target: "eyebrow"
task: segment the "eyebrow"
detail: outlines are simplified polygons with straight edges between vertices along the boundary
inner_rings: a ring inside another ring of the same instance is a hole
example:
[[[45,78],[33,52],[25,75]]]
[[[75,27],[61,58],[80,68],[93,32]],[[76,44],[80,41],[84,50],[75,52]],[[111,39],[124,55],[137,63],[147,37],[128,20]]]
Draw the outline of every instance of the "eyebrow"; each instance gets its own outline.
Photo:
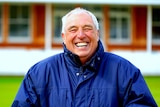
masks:
[[[75,26],[71,26],[67,29],[70,30],[73,28],[78,28]]]
[[[71,26],[67,29],[69,30],[73,28],[77,28],[79,27],[72,25],[74,26]],[[84,25],[83,28],[88,27],[93,28],[93,26],[91,25]]]
[[[86,27],[94,28],[93,27],[92,25],[91,25],[84,25],[83,28]]]
[[[74,26],[71,26],[67,29],[75,28],[77,26],[72,25]]]

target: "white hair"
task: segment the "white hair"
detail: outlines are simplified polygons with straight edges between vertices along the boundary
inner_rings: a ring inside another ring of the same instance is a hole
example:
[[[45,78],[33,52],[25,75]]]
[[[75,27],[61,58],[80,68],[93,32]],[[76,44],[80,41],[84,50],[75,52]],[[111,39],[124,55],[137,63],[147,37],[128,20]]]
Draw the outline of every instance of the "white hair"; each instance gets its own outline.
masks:
[[[76,8],[71,11],[64,16],[62,18],[62,33],[66,32],[65,31],[65,29],[67,17],[71,15],[71,14],[75,14],[84,12],[88,13],[91,17],[95,26],[98,31],[99,29],[99,24],[97,20],[97,19],[94,14],[89,11],[79,7],[77,8]]]

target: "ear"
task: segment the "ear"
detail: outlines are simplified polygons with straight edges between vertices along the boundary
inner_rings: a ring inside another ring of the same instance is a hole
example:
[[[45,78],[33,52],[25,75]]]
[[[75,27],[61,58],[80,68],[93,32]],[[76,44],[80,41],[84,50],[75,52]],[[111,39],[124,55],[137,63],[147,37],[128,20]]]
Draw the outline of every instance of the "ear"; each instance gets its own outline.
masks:
[[[65,40],[66,38],[64,33],[61,34],[63,41],[64,45],[65,44]]]

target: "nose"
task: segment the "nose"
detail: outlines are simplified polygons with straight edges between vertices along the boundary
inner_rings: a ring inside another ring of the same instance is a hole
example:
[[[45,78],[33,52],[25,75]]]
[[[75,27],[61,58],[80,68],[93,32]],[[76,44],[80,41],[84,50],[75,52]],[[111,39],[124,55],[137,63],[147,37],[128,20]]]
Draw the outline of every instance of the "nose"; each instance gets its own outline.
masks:
[[[83,39],[85,37],[85,33],[84,33],[83,29],[79,29],[78,34],[77,33],[78,38]]]

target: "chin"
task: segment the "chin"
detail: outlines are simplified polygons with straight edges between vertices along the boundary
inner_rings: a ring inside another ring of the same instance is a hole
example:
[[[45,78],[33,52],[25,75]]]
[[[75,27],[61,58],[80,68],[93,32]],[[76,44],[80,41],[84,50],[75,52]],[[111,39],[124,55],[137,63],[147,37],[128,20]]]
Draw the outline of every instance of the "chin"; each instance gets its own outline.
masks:
[[[89,53],[78,53],[77,55],[80,57],[85,57],[89,55]]]

